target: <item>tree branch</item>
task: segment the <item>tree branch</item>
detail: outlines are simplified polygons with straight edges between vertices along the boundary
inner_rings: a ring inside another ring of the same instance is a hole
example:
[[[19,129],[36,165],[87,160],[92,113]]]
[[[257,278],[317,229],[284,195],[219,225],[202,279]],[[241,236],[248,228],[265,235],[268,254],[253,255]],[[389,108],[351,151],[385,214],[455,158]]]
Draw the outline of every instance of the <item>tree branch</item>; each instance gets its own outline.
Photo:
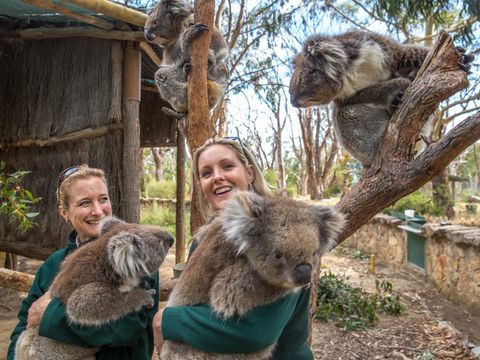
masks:
[[[343,241],[376,214],[402,197],[418,189],[442,170],[465,149],[480,138],[480,112],[467,118],[436,143],[430,144],[424,152],[414,159],[414,146],[425,123],[441,102],[468,85],[465,72],[459,68],[460,55],[447,33],[443,32],[430,52],[415,80],[405,93],[400,108],[395,112],[383,138],[372,166],[366,170],[359,182],[341,199],[336,208],[347,215],[348,223],[338,242]]]

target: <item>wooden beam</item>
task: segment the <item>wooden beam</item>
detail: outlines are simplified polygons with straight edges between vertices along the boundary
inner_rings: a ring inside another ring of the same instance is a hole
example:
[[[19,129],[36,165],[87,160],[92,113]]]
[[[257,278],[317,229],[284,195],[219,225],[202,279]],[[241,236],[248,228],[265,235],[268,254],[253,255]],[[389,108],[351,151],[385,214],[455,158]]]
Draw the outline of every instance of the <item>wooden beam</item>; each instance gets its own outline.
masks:
[[[159,57],[151,46],[151,45],[144,41],[141,41],[140,44],[141,49],[145,52],[154,63],[158,66],[160,66],[162,61],[160,57]],[[144,39],[143,36],[143,32],[142,34],[142,38]]]
[[[114,24],[110,23],[107,21],[97,18],[93,16],[82,14],[77,13],[66,7],[54,2],[50,0],[21,0],[24,2],[43,9],[52,10],[59,13],[63,14],[69,17],[95,26],[104,29],[110,30],[114,28]]]
[[[0,251],[3,251],[23,256],[40,260],[44,260],[54,252],[58,249],[56,248],[46,248],[38,245],[34,245],[23,242],[18,242],[0,241]]]
[[[124,6],[105,0],[59,0],[62,4],[70,3],[90,10],[97,13],[101,13],[109,17],[132,24],[139,26],[143,28],[145,24],[147,18],[146,14],[136,10],[128,8]]]
[[[33,282],[34,276],[32,275],[16,271],[3,268],[0,268],[0,286],[13,289],[19,291],[28,292]]]
[[[94,128],[88,128],[77,131],[62,136],[47,138],[49,139],[25,139],[21,141],[14,143],[0,145],[0,149],[5,148],[18,147],[43,146],[47,146],[67,141],[72,141],[80,139],[89,138],[99,137],[104,135],[115,130],[124,128],[122,124],[111,124],[111,125]]]
[[[91,27],[70,27],[66,28],[34,28],[22,30],[9,31],[5,32],[0,32],[0,37],[9,38],[7,37],[34,40],[69,37],[86,37],[126,41],[140,41],[144,39],[143,32],[139,31],[102,30]]]

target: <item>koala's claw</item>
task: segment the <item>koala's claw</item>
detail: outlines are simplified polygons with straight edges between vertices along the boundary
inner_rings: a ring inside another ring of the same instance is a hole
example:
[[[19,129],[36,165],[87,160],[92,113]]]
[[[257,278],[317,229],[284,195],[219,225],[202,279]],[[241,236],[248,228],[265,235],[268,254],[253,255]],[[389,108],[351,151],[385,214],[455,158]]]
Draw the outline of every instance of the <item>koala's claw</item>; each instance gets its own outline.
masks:
[[[466,53],[467,50],[465,48],[457,46],[456,48],[457,50],[461,55],[462,56],[460,61],[458,63],[459,68],[464,71],[468,74],[470,74],[471,66],[470,62],[471,63],[475,60],[475,55]]]
[[[192,30],[199,35],[209,30],[209,28],[205,25],[201,23],[198,23],[191,26]]]
[[[399,107],[402,101],[402,98],[404,94],[404,92],[403,90],[399,90],[393,94],[388,104],[387,110],[390,115],[392,115]]]
[[[183,71],[185,75],[188,75],[190,73],[192,66],[190,62],[186,62],[183,66]]]

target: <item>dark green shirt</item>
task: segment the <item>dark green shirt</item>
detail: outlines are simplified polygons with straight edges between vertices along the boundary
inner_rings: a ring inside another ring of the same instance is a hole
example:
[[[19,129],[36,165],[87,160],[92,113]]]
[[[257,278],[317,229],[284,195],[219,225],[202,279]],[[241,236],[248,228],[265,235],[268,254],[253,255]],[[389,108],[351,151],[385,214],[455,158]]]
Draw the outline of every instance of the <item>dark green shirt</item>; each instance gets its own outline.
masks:
[[[110,324],[98,327],[77,326],[69,324],[63,304],[56,298],[52,299],[45,311],[40,324],[39,335],[81,346],[101,346],[100,350],[96,355],[96,359],[129,360],[150,360],[153,352],[153,336],[151,325],[153,317],[157,311],[159,298],[158,273],[151,277],[146,278],[149,288],[157,289],[154,298],[155,305],[152,309],[143,308],[140,312],[130,314]],[[28,311],[32,303],[44,294],[49,288],[60,268],[60,264],[66,256],[77,248],[75,241],[76,233],[71,233],[67,247],[57,251],[48,258],[37,271],[34,281],[28,295],[23,301],[18,316],[19,322],[10,336],[11,341],[8,351],[7,360],[13,360],[15,345],[20,334],[26,327]]]
[[[162,319],[162,331],[164,339],[187,343],[191,346],[206,352],[223,353],[246,353],[260,351],[275,343],[276,345],[273,356],[273,360],[313,360],[313,355],[307,343],[308,333],[309,328],[308,323],[310,289],[303,289],[296,293],[287,295],[270,304],[255,308],[243,316],[225,320],[215,314],[212,308],[205,304],[193,306],[173,307],[166,307]]]

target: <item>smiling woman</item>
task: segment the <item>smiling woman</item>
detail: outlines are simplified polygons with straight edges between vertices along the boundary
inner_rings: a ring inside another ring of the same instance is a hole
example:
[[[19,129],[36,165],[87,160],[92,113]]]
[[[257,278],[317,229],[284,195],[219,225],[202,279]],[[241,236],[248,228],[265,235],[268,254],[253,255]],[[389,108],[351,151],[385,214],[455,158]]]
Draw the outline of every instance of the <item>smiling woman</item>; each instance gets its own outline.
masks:
[[[158,308],[158,272],[144,278],[145,288],[155,289],[154,306],[148,309],[144,306],[139,312],[133,312],[117,320],[103,326],[82,326],[73,324],[67,317],[64,304],[57,298],[52,298],[49,289],[52,282],[56,276],[65,257],[75,251],[79,246],[98,237],[100,233],[100,221],[112,214],[112,207],[108,193],[107,181],[103,170],[81,165],[67,168],[59,176],[56,193],[58,210],[63,219],[72,225],[73,229],[69,236],[67,245],[50,256],[38,270],[28,295],[23,301],[18,315],[19,321],[10,338],[7,360],[14,360],[15,347],[19,336],[27,328],[38,326],[38,335],[83,347],[101,347],[96,355],[96,359],[134,360],[150,360],[153,352],[153,336],[150,329],[152,320]]]
[[[70,222],[77,233],[77,241],[80,243],[98,236],[100,231],[100,220],[112,214],[112,209],[110,200],[108,195],[107,182],[102,170],[89,168],[85,165],[66,169],[59,177],[59,184],[57,190],[57,200],[59,207],[59,212],[66,222]]]

